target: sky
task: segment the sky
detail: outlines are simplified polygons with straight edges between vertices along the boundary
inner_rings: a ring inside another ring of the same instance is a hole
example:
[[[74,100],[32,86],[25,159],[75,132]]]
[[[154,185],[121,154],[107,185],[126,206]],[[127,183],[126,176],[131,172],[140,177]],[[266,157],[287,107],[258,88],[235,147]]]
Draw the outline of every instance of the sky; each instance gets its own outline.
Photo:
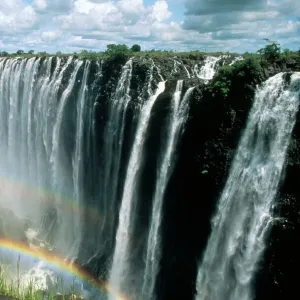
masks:
[[[267,38],[278,41],[282,47],[296,50],[300,49],[300,0],[0,0],[0,51],[14,52],[20,49],[25,50],[46,51],[53,54],[59,51],[71,53],[83,50],[102,51],[106,49],[106,45],[114,43],[132,45],[137,43],[141,45],[143,50],[158,49],[181,51],[197,50],[206,51],[255,52],[267,43],[262,39]]]

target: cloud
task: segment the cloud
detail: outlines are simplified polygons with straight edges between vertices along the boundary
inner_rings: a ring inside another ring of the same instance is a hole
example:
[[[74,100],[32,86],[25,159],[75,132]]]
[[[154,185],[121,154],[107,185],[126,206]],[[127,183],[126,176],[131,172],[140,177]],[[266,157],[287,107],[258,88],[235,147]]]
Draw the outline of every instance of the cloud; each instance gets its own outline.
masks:
[[[249,49],[252,50],[251,44],[256,40],[256,45],[259,46],[263,38],[271,38],[277,40],[281,43],[295,49],[299,46],[300,38],[299,24],[300,12],[299,0],[245,0],[241,1],[237,0],[227,0],[226,2],[222,0],[185,0],[186,9],[185,18],[183,26],[184,30],[192,30],[199,33],[211,33],[213,41],[238,40],[242,40],[246,43],[249,43]],[[291,37],[294,37],[292,44]]]
[[[2,34],[9,33],[15,33],[32,28],[36,25],[37,21],[37,16],[35,10],[29,5],[25,5],[22,1],[14,0],[2,0],[0,6],[0,30]]]
[[[64,13],[69,11],[73,5],[74,1],[75,0],[33,0],[32,4],[34,8],[40,12],[49,13]]]
[[[185,2],[185,15],[182,8],[182,22],[173,22],[172,13],[178,18],[178,11],[171,12],[170,7],[175,7],[173,0],[148,0],[146,5],[146,0],[0,0],[0,29],[1,33],[0,42],[1,48],[10,51],[14,51],[18,49],[55,52],[59,50],[69,52],[80,51],[81,49],[104,50],[107,44],[114,43],[124,43],[130,45],[137,43],[141,45],[143,49],[174,49],[180,51],[194,49],[213,51],[255,51],[264,45],[263,38],[269,37],[277,40],[286,47],[299,48],[299,39],[300,6],[296,0],[176,0]]]
[[[227,1],[219,0],[213,0],[215,1],[207,0],[191,0],[186,2],[187,14],[205,15],[210,14],[214,14],[219,11],[222,11],[223,13],[240,11],[249,10],[254,11],[259,10],[265,7],[267,1],[261,0],[242,0],[244,1],[236,0],[225,0]]]
[[[38,10],[45,10],[47,8],[47,4],[46,0],[34,0],[33,3],[33,7]]]

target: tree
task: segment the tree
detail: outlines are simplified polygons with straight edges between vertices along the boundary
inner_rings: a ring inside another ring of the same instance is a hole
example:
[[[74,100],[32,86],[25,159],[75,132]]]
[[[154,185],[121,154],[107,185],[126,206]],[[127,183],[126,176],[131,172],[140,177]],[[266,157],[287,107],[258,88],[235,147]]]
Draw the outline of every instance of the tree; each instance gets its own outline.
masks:
[[[269,44],[263,48],[259,49],[257,52],[266,60],[272,63],[273,63],[278,59],[280,58],[280,53],[281,51],[280,44],[276,42],[269,39],[263,39],[266,40]]]
[[[18,55],[20,55],[24,54],[24,51],[23,50],[19,50],[15,53]]]
[[[132,46],[131,49],[132,52],[140,52],[141,50],[141,46],[137,44],[136,44]]]
[[[32,54],[30,55],[34,54],[34,50],[30,50],[29,49],[28,54]]]
[[[4,51],[2,51],[1,53],[0,51],[0,56],[8,56],[9,55],[8,52]]]
[[[82,51],[81,49],[80,55],[85,56],[87,56],[89,53],[89,51],[84,49]]]
[[[108,46],[107,44],[107,49],[105,52],[110,58],[115,59],[122,59],[126,58],[129,52],[129,48],[124,44],[117,44],[119,45],[113,44],[109,44]]]
[[[40,56],[47,56],[47,52],[43,51],[44,52],[38,52],[37,55]]]

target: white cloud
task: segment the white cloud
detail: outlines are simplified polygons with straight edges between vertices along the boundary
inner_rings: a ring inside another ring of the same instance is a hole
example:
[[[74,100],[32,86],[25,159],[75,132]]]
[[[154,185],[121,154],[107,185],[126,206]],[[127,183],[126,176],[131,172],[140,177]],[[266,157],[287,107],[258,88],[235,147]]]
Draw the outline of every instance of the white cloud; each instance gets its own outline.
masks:
[[[137,42],[144,48],[172,49],[179,50],[197,49],[211,51],[215,50],[232,51],[255,51],[264,44],[263,38],[268,37],[275,39],[287,47],[299,48],[300,40],[299,24],[300,18],[300,7],[299,0],[188,0],[177,0],[185,1],[186,15],[180,23],[172,21],[169,3],[173,4],[173,0],[153,0],[152,5],[145,5],[145,0],[33,0],[30,5],[27,0],[0,0],[0,15],[1,49],[14,51],[21,48],[28,50],[34,47],[36,51],[45,51],[55,52],[59,50],[73,52],[84,48],[103,51],[108,43],[124,43],[130,45]]]
[[[33,7],[29,5],[25,5],[22,1],[14,0],[2,0],[0,7],[0,30],[2,34],[8,33],[10,34],[19,32],[23,30],[27,30],[34,27],[37,22],[37,15]]]
[[[33,7],[37,9],[38,10],[45,10],[47,8],[47,4],[46,0],[34,0],[33,3]]]
[[[246,43],[249,43],[249,49],[254,50],[252,45],[256,44],[256,49],[260,45],[263,38],[269,38],[277,40],[281,43],[286,44],[295,49],[299,48],[300,38],[299,24],[300,12],[300,5],[299,0],[268,0],[264,1],[260,0],[226,0],[226,2],[222,0],[186,0],[186,17],[183,26],[186,30],[193,30],[200,33],[212,33],[212,37],[214,41],[223,40],[242,40]],[[291,44],[291,37],[295,37]],[[253,42],[256,38],[256,43]]]
[[[56,40],[61,36],[61,32],[57,31],[44,31],[46,32],[42,32],[41,37],[42,40],[46,42],[52,42]]]

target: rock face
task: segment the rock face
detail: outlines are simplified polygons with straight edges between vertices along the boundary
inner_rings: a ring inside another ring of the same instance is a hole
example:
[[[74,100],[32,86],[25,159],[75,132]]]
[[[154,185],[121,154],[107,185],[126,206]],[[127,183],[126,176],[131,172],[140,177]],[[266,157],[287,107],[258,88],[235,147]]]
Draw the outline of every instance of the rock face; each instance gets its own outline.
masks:
[[[249,82],[242,86],[238,84],[233,85],[229,96],[225,101],[212,97],[208,87],[204,88],[200,86],[196,88],[191,106],[190,116],[179,152],[179,159],[168,189],[166,199],[163,225],[164,231],[164,258],[161,263],[162,267],[158,281],[158,291],[159,299],[193,299],[194,295],[196,270],[210,231],[210,221],[213,214],[216,202],[219,198],[226,180],[233,156],[242,132],[245,127],[255,91],[255,85],[280,72],[300,71],[300,64],[266,66],[263,74],[262,78],[256,78],[256,82]],[[261,265],[256,284],[257,293],[256,299],[275,299],[292,298],[293,294],[297,292],[297,271],[300,267],[299,248],[300,219],[299,215],[300,207],[300,191],[294,179],[300,177],[300,142],[300,113],[293,135],[288,155],[286,171],[278,197],[278,203],[274,213],[280,220],[274,221],[274,225],[270,238],[270,246]]]
[[[237,86],[232,90],[232,96],[226,101],[217,100],[213,98],[209,91],[209,85],[205,90],[199,86],[195,92],[190,111],[190,116],[179,152],[179,159],[168,189],[165,205],[164,222],[164,255],[169,258],[162,261],[158,292],[160,299],[193,299],[195,291],[195,278],[202,253],[205,248],[207,239],[210,232],[210,221],[213,214],[215,205],[221,193],[226,180],[232,158],[240,137],[241,133],[245,126],[248,113],[252,103],[253,95],[253,89]]]

